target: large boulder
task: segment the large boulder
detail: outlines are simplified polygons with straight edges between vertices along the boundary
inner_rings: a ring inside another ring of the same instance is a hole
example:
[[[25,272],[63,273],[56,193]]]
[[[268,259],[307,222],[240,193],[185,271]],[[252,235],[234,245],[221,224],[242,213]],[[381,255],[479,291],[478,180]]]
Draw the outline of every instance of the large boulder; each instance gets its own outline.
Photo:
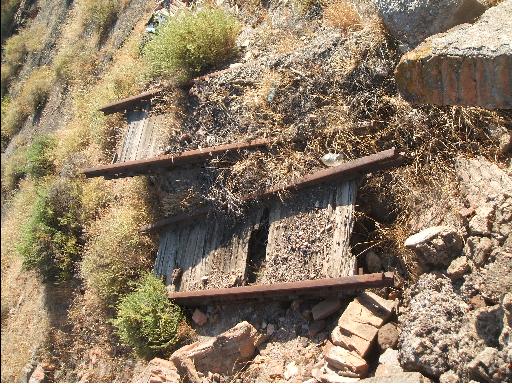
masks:
[[[413,50],[404,55],[397,66],[395,75],[398,87],[404,98],[414,104],[456,105],[477,106],[492,109],[500,108],[507,109],[512,108],[512,0],[505,0],[498,5],[487,10],[475,24],[462,24],[447,31],[430,37]],[[406,3],[426,3],[421,1],[410,2]]]
[[[485,9],[484,5],[475,0],[373,0],[385,25],[391,34],[399,41],[407,47],[413,48],[429,36],[445,31],[454,26],[463,23],[469,22],[482,14]]]

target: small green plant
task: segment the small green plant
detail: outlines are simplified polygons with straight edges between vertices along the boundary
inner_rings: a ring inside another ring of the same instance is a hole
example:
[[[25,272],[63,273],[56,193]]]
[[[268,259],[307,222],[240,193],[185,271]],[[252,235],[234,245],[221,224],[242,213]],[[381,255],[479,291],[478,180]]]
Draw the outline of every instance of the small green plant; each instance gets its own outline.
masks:
[[[40,184],[37,190],[37,197],[34,202],[30,218],[23,228],[18,250],[23,259],[24,267],[38,270],[43,276],[52,280],[67,280],[73,275],[74,265],[78,258],[81,250],[80,241],[81,229],[79,217],[80,208],[79,203],[79,197],[80,193],[78,184],[59,179],[46,185]]]
[[[50,136],[38,136],[33,141],[26,153],[26,160],[25,173],[34,178],[40,178],[49,174],[53,171],[54,167],[51,152],[54,147],[55,147],[56,143],[54,138]]]
[[[219,8],[206,7],[196,11],[184,10],[179,13],[175,17],[171,18],[157,30],[156,36],[147,44],[144,50],[144,55],[151,65],[155,75],[174,75],[184,80],[200,74],[209,69],[225,63],[230,60],[237,54],[236,39],[240,29],[240,24],[235,18]]]
[[[149,272],[140,281],[135,291],[125,296],[119,303],[117,317],[113,322],[118,331],[120,338],[124,343],[133,347],[138,354],[145,357],[150,357],[170,350],[180,339],[180,326],[184,321],[184,315],[180,307],[170,301],[166,293],[166,289],[162,281]]]

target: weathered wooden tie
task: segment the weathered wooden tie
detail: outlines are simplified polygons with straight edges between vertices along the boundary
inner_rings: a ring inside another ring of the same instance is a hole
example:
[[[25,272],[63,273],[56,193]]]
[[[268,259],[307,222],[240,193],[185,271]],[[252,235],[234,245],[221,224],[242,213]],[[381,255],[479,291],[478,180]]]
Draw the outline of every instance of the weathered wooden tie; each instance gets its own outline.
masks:
[[[267,146],[271,143],[265,139],[259,139],[246,142],[237,143],[222,145],[187,151],[178,154],[164,155],[153,158],[140,160],[136,160],[88,168],[81,172],[88,178],[103,176],[110,179],[115,178],[137,176],[135,175],[157,173],[164,169],[203,162],[209,158],[235,151],[246,150]]]
[[[360,290],[370,288],[377,288],[393,286],[394,282],[394,272],[386,272],[384,273],[379,273],[314,280],[310,280],[263,285],[257,285],[227,288],[201,290],[195,291],[172,292],[168,293],[169,298],[182,305],[194,305],[215,302],[223,303],[228,302],[261,299],[276,299],[299,296],[318,296],[322,297],[339,296],[348,291]]]
[[[398,165],[403,161],[403,156],[394,148],[371,155],[348,161],[338,166],[325,169],[308,175],[284,187],[280,188],[270,189],[262,193],[257,193],[248,195],[242,199],[243,202],[258,201],[265,200],[277,195],[282,192],[297,190],[311,186],[316,184],[338,180],[342,177],[345,179],[356,177],[361,174],[384,169]],[[189,214],[182,214],[166,218],[149,225],[141,228],[141,232],[150,232],[174,224],[186,222],[208,214],[209,210],[204,208]]]

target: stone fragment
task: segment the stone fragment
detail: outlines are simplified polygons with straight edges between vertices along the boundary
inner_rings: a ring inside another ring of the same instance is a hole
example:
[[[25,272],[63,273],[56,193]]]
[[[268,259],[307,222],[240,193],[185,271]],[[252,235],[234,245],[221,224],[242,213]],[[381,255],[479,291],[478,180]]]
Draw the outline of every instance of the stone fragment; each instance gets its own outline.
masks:
[[[399,363],[398,358],[398,351],[393,349],[389,348],[383,354],[379,356],[379,364],[375,372],[375,377],[382,376],[387,376],[396,375],[400,374],[404,372]]]
[[[196,308],[193,313],[192,318],[192,319],[196,325],[202,326],[205,324],[206,324],[208,319],[206,314],[205,314],[200,310]]]
[[[347,334],[342,333],[340,327],[338,326],[333,329],[331,336],[331,340],[334,345],[342,347],[352,351],[356,351],[359,355],[364,357],[368,354],[371,349],[373,340],[372,341],[366,340],[360,337],[355,335]]]
[[[180,382],[180,377],[174,364],[167,360],[159,358],[153,358],[148,364],[142,373],[136,378],[134,378],[134,382],[148,383],[149,382]]]
[[[400,92],[405,99],[414,104],[457,105],[478,106],[490,109],[512,109],[512,43],[512,17],[512,0],[505,0],[499,4],[489,9],[473,24],[462,24],[445,32],[430,37],[402,57],[395,71],[395,77]],[[419,1],[414,4],[432,3],[438,5],[438,1]],[[403,3],[412,4],[404,0]]]
[[[284,376],[284,361],[275,359],[271,359],[271,360],[267,362],[266,367],[267,368],[269,377],[274,380],[285,377]]]
[[[341,347],[333,345],[332,343],[328,342],[324,349],[324,357],[326,362],[331,366],[339,370],[348,371],[356,374],[363,378],[367,373],[368,369],[368,365],[366,361],[356,353]]]
[[[385,299],[371,292],[366,292],[359,295],[356,299],[351,302],[343,313],[338,322],[340,326],[352,319],[357,323],[361,323],[371,325],[375,327],[380,327],[387,321],[394,311],[396,304],[394,301]]]
[[[249,323],[245,321],[217,336],[204,341],[198,341],[180,348],[171,355],[170,360],[177,368],[180,375],[184,380],[189,381],[197,380],[197,373],[201,373],[205,375],[209,372],[228,375],[232,374],[234,370],[238,369],[246,362],[254,356],[255,352],[255,345],[258,334],[256,329]]]
[[[427,37],[445,31],[454,26],[463,23],[469,22],[482,14],[486,8],[475,0],[426,0],[422,1],[398,0],[373,0],[386,27],[393,36],[408,47],[413,48]]]
[[[470,258],[477,267],[483,266],[487,261],[491,252],[493,246],[493,242],[489,238],[485,237],[469,237],[466,242],[464,252],[466,256]]]
[[[289,380],[298,376],[299,374],[300,376],[300,369],[295,362],[292,361],[286,365],[284,372],[284,376],[285,380]]]
[[[440,376],[439,381],[441,383],[456,383],[461,382],[461,381],[458,375],[452,371],[451,370],[444,373]]]
[[[471,235],[487,236],[491,234],[492,224],[494,212],[494,206],[486,204],[478,207],[475,211],[475,214],[469,222],[469,231]]]
[[[267,336],[271,336],[275,331],[275,325],[273,324],[268,324],[266,328],[266,334]]]
[[[40,383],[45,382],[45,378],[46,378],[45,372],[41,364],[39,364],[31,375],[28,381],[30,383]]]
[[[377,337],[377,342],[381,351],[384,351],[391,347],[391,349],[395,348],[398,342],[399,335],[398,330],[395,324],[389,323],[379,329]]]
[[[339,371],[331,368],[325,361],[321,361],[319,365],[313,368],[311,373],[316,382],[331,383],[351,383],[360,381],[360,379],[356,377],[349,377],[338,374]]]
[[[327,299],[313,306],[312,311],[312,315],[314,320],[319,320],[324,319],[340,310],[341,308],[341,304],[340,300],[335,298],[330,298],[332,299]]]
[[[381,261],[380,257],[374,252],[370,250],[366,253],[365,260],[367,269],[369,273],[377,273],[381,271],[382,264]]]
[[[503,317],[502,321],[503,327],[498,340],[500,347],[504,350],[512,348],[512,293],[510,292],[505,294],[502,300],[501,306],[503,310]]]
[[[318,320],[314,321],[309,325],[308,334],[310,337],[314,337],[315,336],[325,328],[326,324],[325,320]]]
[[[488,382],[493,381],[489,374],[489,369],[492,365],[498,353],[498,349],[491,347],[487,347],[482,351],[469,363],[468,367],[474,378],[478,379],[482,379]]]
[[[465,274],[470,271],[470,266],[469,266],[467,258],[463,256],[456,259],[451,262],[449,268],[448,266],[447,272],[448,276],[453,279],[458,279],[464,276],[464,274]]]
[[[370,378],[364,379],[359,382],[363,383],[365,382],[370,383],[428,383],[432,381],[418,372],[401,372],[403,373],[383,376],[375,376]]]
[[[414,250],[422,264],[433,267],[447,267],[454,258],[460,256],[463,246],[463,242],[461,237],[454,228],[446,226],[435,226],[423,230],[407,238],[405,242],[405,246]]]
[[[499,151],[502,155],[506,155],[512,152],[512,132],[505,132],[500,136],[499,143]]]

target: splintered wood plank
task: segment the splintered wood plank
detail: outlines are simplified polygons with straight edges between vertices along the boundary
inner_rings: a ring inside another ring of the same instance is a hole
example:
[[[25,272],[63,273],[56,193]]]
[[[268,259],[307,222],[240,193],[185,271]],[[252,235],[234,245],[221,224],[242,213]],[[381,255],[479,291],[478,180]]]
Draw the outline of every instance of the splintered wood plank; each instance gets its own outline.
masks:
[[[180,291],[200,289],[219,288],[232,286],[237,278],[245,279],[249,241],[254,228],[261,221],[261,210],[256,210],[243,219],[234,220],[222,217],[210,217],[183,226],[171,227],[167,228],[160,233],[160,244],[155,265],[155,274],[165,277],[166,285],[170,285],[172,271],[176,268],[181,268],[183,272],[180,283],[172,288]],[[208,279],[207,284],[202,284],[202,279],[205,275]]]
[[[262,284],[323,278],[329,278],[354,275],[356,263],[348,248],[354,220],[354,208],[357,186],[357,180],[351,180],[335,186],[322,186],[303,191],[288,198],[283,202],[276,201],[271,204],[269,216],[269,232],[264,265],[257,282]]]

